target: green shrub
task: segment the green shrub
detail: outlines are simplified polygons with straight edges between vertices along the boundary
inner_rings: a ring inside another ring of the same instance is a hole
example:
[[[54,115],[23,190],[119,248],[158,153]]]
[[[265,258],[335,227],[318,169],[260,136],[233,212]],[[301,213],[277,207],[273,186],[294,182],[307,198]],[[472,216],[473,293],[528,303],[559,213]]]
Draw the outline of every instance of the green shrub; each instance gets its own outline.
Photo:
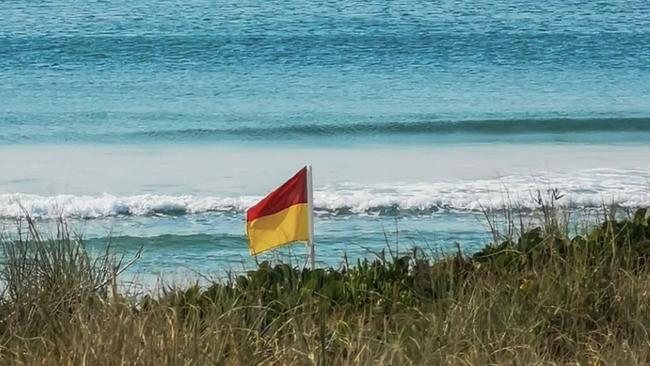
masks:
[[[126,264],[106,252],[95,259],[85,250],[82,239],[69,234],[62,221],[60,235],[44,240],[30,219],[26,234],[3,238],[4,261],[1,275],[6,287],[0,306],[0,360],[4,364],[78,365],[125,364],[247,365],[270,364],[424,364],[647,364],[650,360],[648,329],[650,325],[650,271],[646,266],[650,249],[650,223],[647,210],[640,210],[624,219],[614,220],[613,215],[590,231],[570,236],[556,208],[544,208],[539,224],[497,242],[468,257],[459,252],[435,259],[418,250],[370,261],[365,259],[341,269],[323,268],[314,270],[264,262],[256,269],[205,288],[194,285],[183,288],[170,287],[159,293],[134,298],[118,292],[116,277]]]

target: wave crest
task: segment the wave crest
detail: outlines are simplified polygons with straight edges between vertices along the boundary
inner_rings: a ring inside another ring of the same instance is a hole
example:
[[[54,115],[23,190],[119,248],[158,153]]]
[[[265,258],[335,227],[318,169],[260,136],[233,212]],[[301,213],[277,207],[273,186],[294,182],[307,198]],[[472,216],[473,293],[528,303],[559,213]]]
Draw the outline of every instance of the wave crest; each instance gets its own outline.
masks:
[[[571,207],[597,207],[603,204],[613,204],[626,207],[650,206],[650,172],[643,170],[615,171],[599,170],[594,171],[535,178],[520,176],[513,176],[489,179],[452,182],[362,185],[350,183],[321,187],[315,192],[315,212],[321,215],[371,214],[382,215],[405,214],[425,214],[441,210],[469,210],[496,209],[508,206],[531,208],[535,206],[535,196],[538,191],[545,192],[556,187],[565,196],[560,203]],[[39,218],[63,217],[94,218],[121,216],[185,215],[213,212],[228,214],[240,214],[262,197],[256,196],[221,196],[163,195],[147,194],[121,197],[106,193],[98,196],[85,196],[67,195],[45,196],[29,194],[0,194],[0,217],[7,218],[21,217],[26,213]]]
[[[182,141],[200,141],[287,140],[305,138],[388,136],[426,136],[444,141],[455,136],[460,141],[475,141],[499,139],[511,136],[527,136],[533,139],[543,137],[568,135],[589,140],[585,135],[603,133],[642,133],[635,141],[646,139],[650,129],[650,117],[590,118],[497,119],[477,120],[442,120],[427,116],[405,117],[406,121],[354,121],[354,116],[342,123],[324,123],[272,121],[263,125],[239,124],[235,128],[225,125],[206,127],[206,121],[211,116],[200,116],[200,122],[187,122],[188,127],[179,129],[167,124],[147,123],[137,128],[130,126],[122,126],[115,132],[99,132],[93,133],[81,132],[74,128],[65,131],[65,136],[60,135],[61,131],[48,129],[47,124],[37,130],[21,131],[20,119],[10,115],[5,117],[14,127],[0,131],[0,144],[29,142],[47,142],[55,140],[98,142],[107,143],[115,142]],[[136,115],[121,116],[124,120],[146,119],[148,116]],[[188,120],[196,119],[196,116],[188,115],[178,116],[167,116],[171,121],[182,117]],[[65,122],[74,125],[75,120],[86,116],[71,115],[66,117],[72,120]],[[92,115],[86,118],[96,119],[109,118]]]
[[[592,118],[588,119],[554,118],[548,119],[467,120],[453,121],[422,121],[400,122],[362,123],[330,124],[305,124],[277,125],[270,127],[202,128],[192,128],[173,130],[162,130],[133,132],[131,136],[135,138],[149,138],[177,140],[211,139],[266,139],[270,137],[286,138],[295,137],[357,136],[376,135],[415,134],[443,135],[456,134],[491,135],[561,134],[572,133],[621,132],[650,132],[650,118]]]

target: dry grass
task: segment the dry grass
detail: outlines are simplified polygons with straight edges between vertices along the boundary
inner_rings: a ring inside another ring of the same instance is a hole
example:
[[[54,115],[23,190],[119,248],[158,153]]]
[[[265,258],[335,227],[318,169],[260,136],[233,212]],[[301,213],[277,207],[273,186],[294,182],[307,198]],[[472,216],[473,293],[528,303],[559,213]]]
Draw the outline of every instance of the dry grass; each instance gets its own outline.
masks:
[[[375,262],[360,262],[345,271],[296,269],[285,265],[272,267],[265,263],[257,270],[209,288],[173,289],[135,301],[115,292],[115,278],[124,266],[108,253],[92,260],[79,240],[72,237],[62,224],[59,234],[50,240],[41,238],[33,222],[27,221],[27,230],[19,238],[3,239],[5,261],[1,273],[6,289],[0,305],[0,363],[10,365],[292,365],[501,364],[505,365],[548,364],[633,365],[650,363],[650,310],[650,271],[645,264],[650,254],[650,228],[645,209],[623,221],[607,220],[587,234],[570,238],[557,209],[545,205],[534,227],[512,222],[511,234],[473,256],[454,255],[433,260],[416,251],[407,257],[394,257]]]

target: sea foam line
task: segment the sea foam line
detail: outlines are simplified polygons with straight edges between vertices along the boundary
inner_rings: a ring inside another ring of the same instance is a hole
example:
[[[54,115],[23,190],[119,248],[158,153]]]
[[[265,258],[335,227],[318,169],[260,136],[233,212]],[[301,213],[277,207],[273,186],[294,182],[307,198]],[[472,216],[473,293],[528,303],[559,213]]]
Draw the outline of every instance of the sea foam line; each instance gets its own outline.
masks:
[[[538,190],[545,196],[549,190],[556,189],[563,195],[560,204],[573,207],[596,207],[605,204],[613,204],[625,207],[637,207],[650,206],[650,172],[642,170],[615,171],[603,170],[542,177],[511,176],[491,179],[428,183],[398,183],[365,185],[348,183],[319,187],[315,193],[315,209],[317,214],[418,214],[441,210],[471,210],[494,209],[511,206],[526,208],[533,208]],[[118,216],[183,215],[211,212],[232,213],[242,213],[262,196],[206,196],[149,194],[125,196],[118,196],[106,193],[94,196],[65,194],[50,196],[19,193],[0,194],[0,218],[19,218],[26,213],[38,218],[65,217],[94,218]]]

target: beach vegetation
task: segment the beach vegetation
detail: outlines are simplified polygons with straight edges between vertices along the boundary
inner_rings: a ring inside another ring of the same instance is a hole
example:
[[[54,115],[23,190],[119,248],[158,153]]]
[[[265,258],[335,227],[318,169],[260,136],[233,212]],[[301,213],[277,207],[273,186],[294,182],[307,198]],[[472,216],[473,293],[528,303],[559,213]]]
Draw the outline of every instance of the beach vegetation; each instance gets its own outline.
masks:
[[[549,364],[630,365],[650,363],[650,268],[650,210],[642,209],[626,214],[604,208],[599,224],[571,231],[561,209],[541,202],[541,209],[523,219],[510,212],[506,234],[495,231],[494,241],[473,255],[458,251],[439,256],[417,247],[400,253],[389,246],[376,256],[335,268],[308,269],[281,263],[262,262],[255,270],[236,274],[207,286],[165,286],[159,293],[129,294],[119,289],[118,277],[132,261],[107,251],[95,257],[84,247],[82,238],[72,233],[62,220],[52,238],[44,237],[33,220],[26,218],[17,235],[6,235],[2,237],[3,261],[0,273],[3,289],[0,305],[0,363],[10,365],[315,365]]]

